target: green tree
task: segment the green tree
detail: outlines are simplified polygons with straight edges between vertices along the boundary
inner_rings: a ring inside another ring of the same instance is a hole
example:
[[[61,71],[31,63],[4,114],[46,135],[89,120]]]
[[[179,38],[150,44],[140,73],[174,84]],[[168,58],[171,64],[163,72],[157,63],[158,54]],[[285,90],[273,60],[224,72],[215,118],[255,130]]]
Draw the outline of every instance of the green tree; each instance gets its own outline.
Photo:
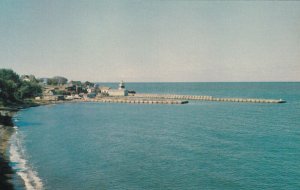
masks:
[[[0,69],[0,79],[5,80],[10,80],[16,83],[20,83],[20,80],[19,75],[12,70],[10,69]]]
[[[58,76],[56,76],[51,79],[55,80],[58,85],[62,85],[67,83],[68,79],[64,77]]]
[[[13,70],[9,69],[0,69],[0,87],[1,91],[0,94],[0,98],[2,102],[13,102],[18,101],[18,88],[20,87],[21,83],[20,78],[19,80],[19,75],[14,72]]]
[[[84,84],[85,87],[89,86],[92,87],[94,86],[94,83],[88,81],[87,80]]]
[[[23,82],[19,89],[18,90],[18,95],[20,99],[31,98],[37,96],[42,93],[42,89],[40,85],[36,82],[34,81],[26,82],[28,81],[23,81]]]
[[[32,80],[28,81],[21,81],[19,75],[14,72],[13,70],[9,69],[0,69],[0,101],[5,104],[16,103],[21,103],[26,98],[31,98],[36,96],[42,92],[42,88],[38,83],[38,82],[33,75],[29,75]]]

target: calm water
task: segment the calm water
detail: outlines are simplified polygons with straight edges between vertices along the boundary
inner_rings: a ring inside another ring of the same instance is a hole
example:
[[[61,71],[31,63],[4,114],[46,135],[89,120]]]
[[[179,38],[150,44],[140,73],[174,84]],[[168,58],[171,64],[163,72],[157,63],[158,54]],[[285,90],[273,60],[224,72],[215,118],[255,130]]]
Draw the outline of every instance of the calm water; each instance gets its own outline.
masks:
[[[210,95],[218,97],[252,97],[282,99],[288,100],[286,104],[259,104],[216,102],[191,102],[186,105],[111,104],[99,103],[86,103],[66,104],[36,107],[21,111],[15,118],[15,123],[17,127],[16,133],[11,140],[11,147],[9,151],[13,166],[18,173],[14,181],[18,188],[22,189],[20,178],[26,181],[27,188],[40,188],[52,190],[97,189],[121,190],[126,189],[257,189],[300,189],[300,83],[129,83],[126,88],[139,92],[168,93],[202,95]],[[118,84],[111,84],[112,88]]]

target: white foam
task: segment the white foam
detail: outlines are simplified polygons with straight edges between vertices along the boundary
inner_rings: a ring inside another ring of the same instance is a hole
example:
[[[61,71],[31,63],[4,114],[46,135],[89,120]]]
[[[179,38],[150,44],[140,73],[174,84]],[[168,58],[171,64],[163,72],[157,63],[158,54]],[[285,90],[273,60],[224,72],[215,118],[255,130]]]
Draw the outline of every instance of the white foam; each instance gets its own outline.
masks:
[[[26,189],[27,190],[41,190],[43,189],[43,185],[42,180],[38,177],[37,172],[33,171],[31,167],[28,164],[26,159],[25,158],[25,152],[23,148],[22,147],[20,136],[16,132],[12,137],[10,149],[9,151],[10,155],[10,161],[16,163],[16,166],[13,168],[16,169],[16,173],[21,177],[24,182]]]

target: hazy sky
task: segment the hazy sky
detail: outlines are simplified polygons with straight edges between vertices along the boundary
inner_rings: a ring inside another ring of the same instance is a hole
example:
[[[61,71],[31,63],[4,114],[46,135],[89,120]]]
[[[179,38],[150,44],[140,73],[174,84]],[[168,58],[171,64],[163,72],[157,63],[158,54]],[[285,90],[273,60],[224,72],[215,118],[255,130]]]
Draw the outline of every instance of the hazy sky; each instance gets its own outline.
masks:
[[[300,81],[300,2],[294,1],[270,1],[264,2],[254,1],[240,2],[232,1],[228,2],[182,1],[136,1],[64,0],[0,0],[0,68],[10,68],[21,74],[33,74],[39,77],[49,77],[57,75],[61,75],[73,80],[108,81],[200,81]]]

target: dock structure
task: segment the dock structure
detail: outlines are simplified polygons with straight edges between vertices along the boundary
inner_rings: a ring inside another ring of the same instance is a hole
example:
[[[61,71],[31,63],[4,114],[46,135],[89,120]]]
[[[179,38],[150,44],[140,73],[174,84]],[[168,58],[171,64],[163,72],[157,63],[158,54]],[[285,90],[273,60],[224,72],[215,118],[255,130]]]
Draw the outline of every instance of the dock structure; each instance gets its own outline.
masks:
[[[134,97],[144,98],[148,98],[168,99],[172,99],[189,100],[193,100],[212,101],[216,101],[233,102],[252,103],[284,103],[287,102],[281,99],[277,100],[278,99],[266,99],[248,98],[217,98],[210,96],[205,96],[189,95],[185,95],[167,94],[135,94]]]

